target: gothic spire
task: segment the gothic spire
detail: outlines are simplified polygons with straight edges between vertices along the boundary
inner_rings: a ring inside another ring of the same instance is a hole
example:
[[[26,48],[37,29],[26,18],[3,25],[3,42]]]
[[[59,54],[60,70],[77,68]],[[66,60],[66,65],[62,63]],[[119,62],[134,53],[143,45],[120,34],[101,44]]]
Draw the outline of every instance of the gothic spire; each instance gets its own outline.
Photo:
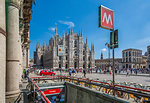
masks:
[[[94,44],[92,42],[91,47],[91,51],[94,51]]]
[[[36,48],[36,49],[40,47],[40,43],[38,42],[37,41]]]
[[[55,24],[55,35],[57,35],[57,24]]]
[[[63,30],[63,38],[65,38],[65,32]]]
[[[71,34],[73,35],[73,27],[71,30]]]
[[[71,31],[69,27],[69,36],[71,33]]]
[[[82,27],[81,29],[81,37],[82,35]]]
[[[79,36],[81,36],[80,33],[80,29],[79,32]]]
[[[67,30],[66,32],[66,37],[67,35]]]
[[[88,38],[86,36],[86,45],[88,45]]]
[[[101,61],[103,58],[103,52],[101,52]]]

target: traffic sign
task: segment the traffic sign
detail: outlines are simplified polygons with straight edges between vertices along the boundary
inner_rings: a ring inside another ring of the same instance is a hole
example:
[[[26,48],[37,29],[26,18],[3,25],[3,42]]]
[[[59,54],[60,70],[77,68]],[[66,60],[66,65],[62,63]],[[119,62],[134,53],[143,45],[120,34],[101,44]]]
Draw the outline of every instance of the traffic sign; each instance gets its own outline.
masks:
[[[115,47],[113,48],[118,48],[118,29],[117,29],[114,31],[110,32],[110,48],[111,50],[113,45]]]
[[[58,56],[64,56],[65,52],[65,49],[63,45],[58,45]]]
[[[101,5],[99,8],[99,27],[110,30],[114,30],[114,11],[108,8]]]

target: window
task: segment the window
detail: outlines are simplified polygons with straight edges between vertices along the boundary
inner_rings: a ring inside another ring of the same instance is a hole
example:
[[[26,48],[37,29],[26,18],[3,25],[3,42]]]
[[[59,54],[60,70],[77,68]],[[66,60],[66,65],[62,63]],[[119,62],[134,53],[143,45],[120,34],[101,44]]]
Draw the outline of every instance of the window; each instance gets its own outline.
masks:
[[[83,61],[85,61],[85,57],[83,57]]]
[[[74,45],[74,47],[77,47],[77,40],[75,40]]]
[[[68,53],[68,50],[66,48],[66,53]]]
[[[76,52],[75,50],[74,55],[77,56],[77,51]]]
[[[125,57],[125,53],[123,51],[123,57]]]
[[[66,55],[66,61],[68,59]]]
[[[129,59],[129,62],[131,62],[131,56]]]
[[[129,50],[129,56],[131,56],[131,52]]]
[[[59,56],[59,60],[61,60],[61,56]]]
[[[128,58],[126,58],[126,62],[128,62]]]
[[[90,57],[88,57],[89,62],[90,61]]]
[[[128,52],[126,52],[126,58],[128,56]]]

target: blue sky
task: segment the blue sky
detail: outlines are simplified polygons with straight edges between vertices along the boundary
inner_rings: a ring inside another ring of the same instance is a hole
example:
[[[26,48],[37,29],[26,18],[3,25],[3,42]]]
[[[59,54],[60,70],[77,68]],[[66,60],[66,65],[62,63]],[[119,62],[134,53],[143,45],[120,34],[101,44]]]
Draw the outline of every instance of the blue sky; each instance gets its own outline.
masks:
[[[78,33],[80,28],[82,28],[84,42],[87,36],[88,38],[88,42],[90,47],[92,42],[93,44],[94,42],[95,52],[95,58],[100,58],[100,54],[103,50],[104,58],[108,58],[108,51],[106,46],[105,48],[105,43],[110,41],[109,40],[110,36],[110,31],[98,27],[98,8],[101,4],[109,8],[114,10],[115,20],[114,19],[115,29],[119,29],[119,48],[115,49],[115,58],[122,57],[122,50],[124,49],[131,48],[135,48],[140,49],[143,51],[143,55],[146,51],[147,46],[150,45],[150,0],[36,0],[36,6],[33,6],[33,11],[32,18],[30,24],[30,37],[31,41],[30,50],[30,58],[33,58],[33,53],[35,50],[37,41],[39,41],[42,45],[44,41],[47,45],[49,40],[53,35],[54,37],[54,31],[55,23],[57,23],[58,34],[62,37],[63,31],[67,32],[69,31],[69,27],[73,27],[73,31]]]

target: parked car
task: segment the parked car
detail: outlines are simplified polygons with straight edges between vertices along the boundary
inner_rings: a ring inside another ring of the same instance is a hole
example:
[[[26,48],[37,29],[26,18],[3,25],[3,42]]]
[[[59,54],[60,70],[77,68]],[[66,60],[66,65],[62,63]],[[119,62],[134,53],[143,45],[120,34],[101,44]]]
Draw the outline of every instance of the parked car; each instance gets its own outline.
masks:
[[[49,70],[42,70],[40,73],[40,75],[44,76],[45,75],[49,75],[53,76],[57,74]]]

